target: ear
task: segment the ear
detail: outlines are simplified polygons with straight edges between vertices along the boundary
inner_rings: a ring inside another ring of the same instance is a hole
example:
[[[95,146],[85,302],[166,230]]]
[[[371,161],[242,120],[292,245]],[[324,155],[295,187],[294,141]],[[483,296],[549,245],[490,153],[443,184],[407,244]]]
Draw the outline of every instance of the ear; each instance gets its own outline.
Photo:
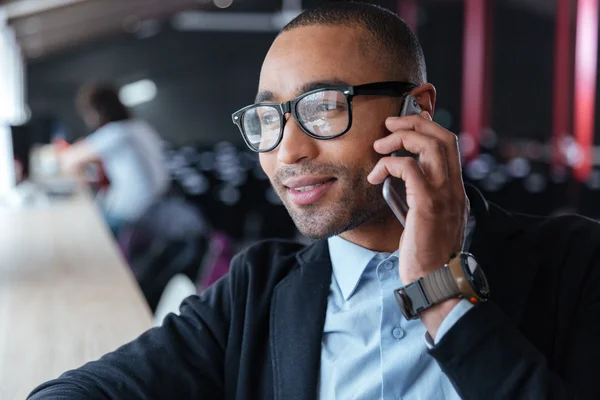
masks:
[[[420,106],[423,111],[427,111],[433,119],[436,97],[436,90],[434,86],[430,83],[425,83],[414,89],[409,94],[416,98]]]

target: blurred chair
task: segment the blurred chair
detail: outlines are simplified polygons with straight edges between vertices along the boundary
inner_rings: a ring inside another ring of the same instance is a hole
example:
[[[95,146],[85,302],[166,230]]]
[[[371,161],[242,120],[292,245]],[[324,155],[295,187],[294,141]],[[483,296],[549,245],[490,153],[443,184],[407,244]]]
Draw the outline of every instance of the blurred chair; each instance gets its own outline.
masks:
[[[210,229],[205,219],[197,208],[187,203],[182,197],[167,197],[157,202],[134,224],[125,228],[119,237],[119,244],[152,311],[155,312],[163,291],[171,279],[178,274],[182,274],[188,277],[192,282],[196,282],[209,245]]]
[[[176,274],[167,284],[160,298],[154,314],[154,326],[160,326],[166,316],[170,313],[174,313],[179,315],[179,309],[181,304],[184,299],[192,295],[196,294],[196,285],[189,277],[183,274]]]
[[[235,252],[232,243],[232,239],[224,232],[214,231],[210,236],[210,241],[206,257],[202,266],[202,273],[197,281],[197,287],[198,293],[201,293],[223,276],[229,272],[230,262]]]
[[[170,279],[163,291],[154,313],[154,326],[161,326],[164,319],[169,313],[174,313],[178,315],[181,304],[184,299],[195,294],[201,293],[220,278],[228,273],[231,259],[234,253],[231,240],[228,235],[222,232],[213,232],[210,236],[210,243],[202,264],[199,270],[197,282],[195,284],[186,274],[178,274]]]

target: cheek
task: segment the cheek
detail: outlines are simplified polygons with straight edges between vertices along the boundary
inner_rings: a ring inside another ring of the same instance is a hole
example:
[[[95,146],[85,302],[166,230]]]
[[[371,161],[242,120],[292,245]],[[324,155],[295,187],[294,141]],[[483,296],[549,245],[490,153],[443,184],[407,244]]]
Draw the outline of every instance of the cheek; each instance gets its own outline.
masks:
[[[373,145],[376,140],[385,136],[390,133],[385,126],[386,119],[391,116],[387,107],[376,108],[371,107],[367,109],[358,110],[353,117],[353,121],[351,131],[356,140],[366,145],[367,143],[371,150]]]
[[[274,155],[270,153],[259,153],[259,162],[263,170],[270,180],[273,176],[275,172],[276,167],[275,162],[276,164],[276,157],[272,156]]]
[[[328,150],[329,154],[334,155],[339,163],[355,168],[370,165],[372,160],[378,156],[373,147],[375,141],[385,136],[389,133],[386,129],[384,124],[385,118],[363,118],[354,120],[352,127],[345,135],[336,140],[330,142],[331,146]]]
[[[349,137],[342,136],[340,141],[333,140],[329,142],[327,148],[323,148],[321,153],[323,156],[323,162],[330,163],[343,167],[351,176],[365,170],[374,167],[374,161],[377,156],[372,146],[372,141],[361,139],[352,139]]]

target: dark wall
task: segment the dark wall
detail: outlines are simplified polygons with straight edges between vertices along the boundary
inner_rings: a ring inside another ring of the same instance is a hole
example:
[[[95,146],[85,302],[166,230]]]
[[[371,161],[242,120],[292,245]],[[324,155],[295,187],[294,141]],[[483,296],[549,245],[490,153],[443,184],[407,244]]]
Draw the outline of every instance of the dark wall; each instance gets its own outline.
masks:
[[[494,54],[493,63],[493,86],[492,121],[494,129],[504,137],[528,137],[547,142],[552,134],[553,69],[554,57],[554,41],[555,19],[536,14],[509,8],[501,2],[496,2],[493,35]]]
[[[554,20],[546,16],[530,12],[522,8],[515,9],[501,1],[495,1],[493,9],[492,34],[491,44],[493,47],[491,73],[492,77],[492,92],[490,121],[493,129],[502,137],[528,137],[543,141],[549,140],[551,134],[554,25]],[[459,4],[437,4],[423,7],[421,20],[425,23],[419,27],[419,35],[426,57],[430,80],[438,89],[438,108],[446,108],[453,116],[453,123],[450,127],[455,133],[460,131],[462,87],[463,30],[464,8]]]
[[[460,127],[460,116],[462,60],[463,8],[454,4],[442,4],[429,7],[422,7],[420,15],[420,23],[417,33],[425,55],[428,73],[428,80],[436,87],[437,93],[436,108],[449,111],[453,122],[446,127],[457,133]]]
[[[256,90],[262,61],[275,35],[253,33],[178,32],[167,28],[157,36],[141,40],[130,37],[118,37],[32,63],[28,68],[29,100],[34,115],[56,114],[67,123],[72,136],[79,136],[87,132],[75,113],[72,100],[78,87],[88,80],[112,80],[122,84],[148,77],[158,85],[158,97],[152,102],[136,107],[135,114],[152,122],[167,140],[175,144],[198,143],[210,144],[220,140],[239,141],[238,133],[230,122],[230,113],[252,101]],[[503,2],[495,2],[493,28],[493,75],[492,127],[504,137],[524,136],[544,140],[550,138],[551,128],[553,42],[554,22],[551,18],[506,6]],[[422,7],[418,33],[425,51],[430,79],[438,89],[438,107],[450,111],[453,122],[449,127],[457,133],[460,129],[460,114],[462,78],[463,5],[459,3],[437,4]],[[383,6],[394,7],[393,2],[382,2]],[[316,5],[318,1],[312,0],[306,6]]]
[[[182,32],[166,29],[156,37],[140,40],[130,37],[119,37],[33,63],[28,67],[28,84],[29,102],[34,117],[46,114],[53,114],[68,124],[71,138],[88,133],[76,114],[73,99],[78,88],[85,82],[91,80],[109,80],[122,84],[146,78],[153,80],[159,89],[155,100],[134,108],[135,115],[151,122],[166,140],[176,145],[197,142],[208,144],[223,140],[232,141],[242,141],[231,120],[230,113],[252,102],[257,88],[260,66],[273,38],[273,34],[250,34],[191,32]]]

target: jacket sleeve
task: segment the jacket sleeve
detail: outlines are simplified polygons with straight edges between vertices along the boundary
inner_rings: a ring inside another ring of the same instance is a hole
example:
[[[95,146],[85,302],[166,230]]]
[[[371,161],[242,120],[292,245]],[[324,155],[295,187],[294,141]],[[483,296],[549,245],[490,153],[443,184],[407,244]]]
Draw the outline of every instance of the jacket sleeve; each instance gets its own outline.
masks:
[[[480,304],[468,312],[449,330],[436,347],[430,351],[463,399],[600,399],[600,393],[598,361],[600,357],[600,293],[599,287],[600,268],[596,267],[589,278],[586,290],[582,295],[580,305],[569,328],[569,337],[566,343],[566,357],[551,370],[545,358],[520,332],[502,311],[491,302]]]
[[[46,400],[155,399],[223,399],[224,360],[230,323],[234,280],[230,274],[216,283],[201,296],[191,296],[182,303],[179,316],[171,314],[165,318],[162,326],[149,330],[133,341],[106,355],[97,361],[89,362],[78,369],[66,372],[57,379],[40,385],[29,395],[31,400]],[[232,263],[232,268],[237,258]]]

